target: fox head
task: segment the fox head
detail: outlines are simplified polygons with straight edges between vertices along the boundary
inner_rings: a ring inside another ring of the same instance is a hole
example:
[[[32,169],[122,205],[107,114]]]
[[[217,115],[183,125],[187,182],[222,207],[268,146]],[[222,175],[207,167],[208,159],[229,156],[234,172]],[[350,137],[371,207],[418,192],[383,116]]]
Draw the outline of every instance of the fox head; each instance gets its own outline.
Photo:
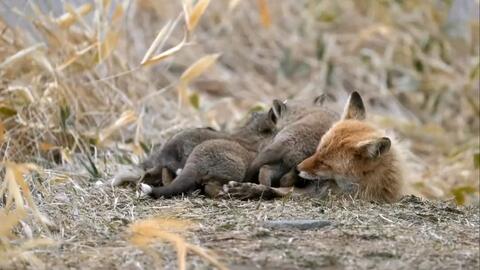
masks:
[[[279,130],[288,125],[294,122],[307,115],[313,111],[321,109],[324,109],[324,103],[328,100],[334,99],[334,97],[328,94],[323,93],[313,98],[308,98],[282,101],[275,99],[273,101],[271,110],[277,120],[276,126]]]
[[[274,114],[272,109],[268,110],[270,111],[264,112],[251,112],[244,125],[239,129],[244,130],[249,132],[247,133],[262,135],[262,134],[266,135],[273,134],[276,130],[277,117]]]
[[[366,112],[362,99],[357,92],[353,92],[350,97],[345,107],[341,120],[334,124],[321,139],[314,154],[300,163],[297,167],[301,177],[308,179],[312,179],[325,180],[330,179],[346,181],[358,184],[360,189],[370,189],[376,185],[383,186],[377,181],[383,181],[381,175],[392,166],[393,158],[391,148],[391,140],[384,136],[383,132],[377,129],[365,122]]]

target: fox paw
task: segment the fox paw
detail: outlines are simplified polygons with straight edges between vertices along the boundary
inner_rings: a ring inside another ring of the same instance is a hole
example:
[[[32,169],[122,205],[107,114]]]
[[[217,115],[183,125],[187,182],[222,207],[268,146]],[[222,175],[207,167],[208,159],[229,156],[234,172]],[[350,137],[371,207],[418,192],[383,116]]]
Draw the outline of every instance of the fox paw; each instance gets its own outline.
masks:
[[[124,166],[122,167],[121,167],[116,175],[110,181],[111,186],[116,187],[128,182],[135,182],[139,181],[144,173],[145,172],[141,169],[136,167]]]
[[[223,186],[223,195],[225,196],[242,200],[260,198],[264,192],[268,187],[251,183],[245,183],[230,181],[229,183]]]
[[[141,183],[139,188],[140,190],[140,196],[144,196],[149,195],[151,194],[153,189],[152,188],[150,185],[145,184]]]

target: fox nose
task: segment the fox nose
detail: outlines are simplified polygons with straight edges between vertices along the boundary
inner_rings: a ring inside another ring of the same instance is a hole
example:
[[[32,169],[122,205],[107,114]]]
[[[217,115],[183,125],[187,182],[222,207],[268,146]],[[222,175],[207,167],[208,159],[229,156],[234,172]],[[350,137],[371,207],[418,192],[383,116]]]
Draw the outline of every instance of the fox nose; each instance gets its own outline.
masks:
[[[303,162],[299,164],[298,164],[295,169],[297,173],[298,173],[303,170]]]

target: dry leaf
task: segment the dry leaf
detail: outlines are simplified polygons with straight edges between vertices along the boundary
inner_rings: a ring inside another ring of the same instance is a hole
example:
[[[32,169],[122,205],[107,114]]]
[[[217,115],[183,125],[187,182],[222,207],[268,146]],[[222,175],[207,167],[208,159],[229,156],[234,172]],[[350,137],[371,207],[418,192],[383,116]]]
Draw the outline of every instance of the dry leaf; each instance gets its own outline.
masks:
[[[177,252],[178,269],[184,270],[186,267],[186,256],[188,250],[193,251],[220,269],[228,269],[215,258],[209,255],[205,250],[200,247],[187,243],[185,239],[177,233],[185,231],[194,227],[193,223],[189,221],[172,218],[156,217],[137,221],[128,227],[131,234],[130,242],[153,256],[155,258],[159,257],[149,247],[150,244],[160,241],[167,242],[173,245]]]
[[[93,44],[80,51],[77,52],[63,63],[63,64],[58,65],[56,69],[57,71],[61,71],[65,69],[71,65],[75,63],[77,63],[85,68],[86,68],[94,63],[94,53],[93,49],[95,49],[97,44]]]
[[[120,22],[118,22],[122,17],[124,13],[124,9],[122,5],[120,4],[118,4],[115,8],[115,9],[112,16],[112,25],[116,25]]]
[[[187,103],[188,95],[188,86],[190,82],[199,76],[214,64],[220,55],[221,54],[213,54],[202,57],[185,70],[181,76],[179,85],[177,86],[178,98],[178,103],[181,108]]]
[[[261,17],[261,21],[262,25],[266,28],[270,27],[271,23],[271,18],[267,0],[257,0],[259,11]]]
[[[183,73],[180,78],[180,80],[181,84],[188,85],[191,81],[199,76],[214,64],[220,55],[221,54],[211,54],[203,57],[198,60],[193,64],[186,70]]]
[[[98,62],[100,62],[104,59],[107,58],[116,47],[118,42],[119,36],[119,32],[115,32],[114,31],[107,33],[107,34],[104,40],[100,45],[99,43],[99,53]]]
[[[191,12],[190,12],[187,7],[185,12],[188,16],[187,23],[187,27],[190,32],[194,30],[198,23],[200,19],[204,13],[210,2],[210,0],[198,0],[194,7],[192,8]]]
[[[168,21],[166,25],[161,29],[154,40],[145,54],[141,62],[141,65],[143,65],[151,56],[155,50],[162,41],[165,35],[170,27],[172,22],[170,21]]]
[[[100,144],[104,143],[107,138],[111,136],[114,132],[127,125],[136,121],[137,117],[135,112],[131,110],[130,110],[123,112],[121,116],[111,125],[100,132],[99,135],[98,139],[99,143]]]
[[[178,101],[178,105],[180,108],[186,105],[187,104],[188,88],[186,84],[180,83],[177,87]]]
[[[87,14],[93,10],[93,8],[92,4],[88,3],[83,5],[76,9],[74,13],[72,12],[68,12],[63,14],[55,20],[55,23],[60,26],[58,27],[65,28],[63,29],[68,28],[72,25],[77,22],[78,19],[77,16],[83,16]]]
[[[54,224],[39,211],[33,199],[31,194],[30,189],[23,175],[33,171],[40,171],[40,168],[34,164],[28,163],[18,164],[11,162],[6,162],[2,164],[6,167],[5,174],[5,182],[7,186],[2,188],[0,193],[0,197],[2,197],[6,191],[7,195],[7,199],[5,205],[5,209],[9,209],[15,204],[15,209],[26,209],[24,199],[28,202],[28,207],[33,213],[33,214],[40,222],[45,228],[48,232],[48,228],[45,227],[46,224],[50,225]]]
[[[182,41],[180,43],[173,47],[159,54],[152,57],[141,64],[143,66],[147,66],[155,64],[168,57],[171,56],[179,51],[180,51],[185,44],[187,39],[187,35],[184,35],[184,37]]]
[[[22,59],[32,54],[38,50],[46,47],[44,43],[39,43],[19,51],[13,55],[10,56],[5,59],[0,65],[0,69],[3,69],[10,65],[15,63],[21,59]]]
[[[16,209],[10,212],[7,212],[6,209],[2,208],[0,210],[0,220],[2,221],[0,224],[0,237],[7,237],[11,236],[11,233],[14,227],[26,216],[26,212],[25,209],[19,208]]]
[[[198,246],[187,244],[187,248],[192,251],[196,253],[208,261],[219,269],[223,270],[227,270],[228,268],[217,260],[217,259],[206,252],[206,250]]]

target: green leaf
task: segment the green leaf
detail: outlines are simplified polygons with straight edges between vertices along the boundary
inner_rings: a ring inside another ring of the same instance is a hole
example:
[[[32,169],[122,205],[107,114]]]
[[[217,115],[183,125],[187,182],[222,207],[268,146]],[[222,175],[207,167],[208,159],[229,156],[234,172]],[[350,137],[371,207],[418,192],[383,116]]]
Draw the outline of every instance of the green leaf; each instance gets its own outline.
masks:
[[[0,114],[4,115],[6,119],[7,118],[11,117],[17,114],[17,111],[15,109],[3,106],[1,107],[0,108]]]
[[[421,73],[424,71],[424,66],[421,60],[416,58],[415,60],[414,58],[413,64],[416,70]]]
[[[141,147],[146,154],[150,154],[151,150],[151,148],[147,143],[140,141],[139,143]]]
[[[329,23],[335,21],[337,15],[332,12],[324,11],[318,17],[319,20],[325,22]]]
[[[248,115],[253,112],[261,112],[265,110],[264,106],[263,106],[259,104],[260,105],[256,105],[250,109],[249,108]]]
[[[480,168],[480,153],[475,153],[473,157],[474,159],[474,166],[476,169]]]
[[[199,93],[192,93],[189,97],[189,101],[192,106],[193,107],[198,110],[200,107],[200,98],[198,94]]]
[[[101,175],[98,170],[90,155],[87,154],[86,156],[88,160],[88,163],[86,163],[81,159],[80,158],[80,162],[85,168],[89,173],[91,175],[92,179],[97,179],[101,177]]]
[[[318,60],[322,60],[324,57],[326,48],[325,44],[323,40],[319,38],[319,39],[316,40],[316,56]]]
[[[68,121],[71,115],[71,111],[69,106],[67,105],[63,106],[60,106],[60,124],[63,130],[66,130],[67,125],[67,121]]]
[[[451,193],[454,195],[456,203],[459,205],[463,205],[465,202],[466,195],[471,194],[476,192],[477,190],[475,187],[471,186],[460,186],[462,187],[455,188],[451,190]]]
[[[480,77],[480,63],[478,63],[472,70],[470,73],[470,76],[469,76],[471,80],[474,80]]]

